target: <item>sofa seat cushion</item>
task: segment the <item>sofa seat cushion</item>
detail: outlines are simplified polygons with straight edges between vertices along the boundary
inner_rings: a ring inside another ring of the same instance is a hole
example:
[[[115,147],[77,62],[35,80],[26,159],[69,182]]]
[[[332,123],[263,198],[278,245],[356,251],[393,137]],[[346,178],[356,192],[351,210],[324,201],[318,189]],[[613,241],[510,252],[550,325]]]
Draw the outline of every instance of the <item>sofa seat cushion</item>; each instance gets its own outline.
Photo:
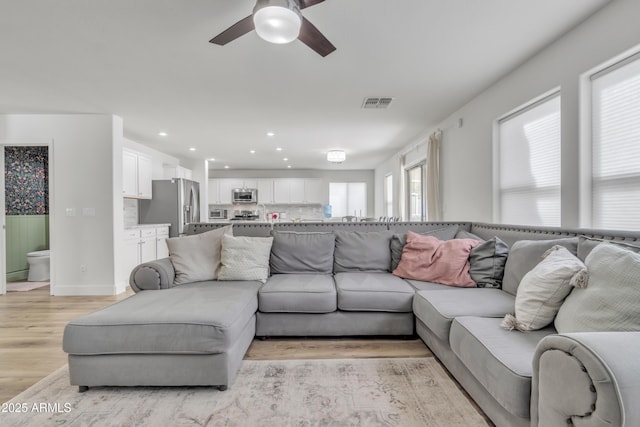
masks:
[[[336,273],[335,279],[338,296],[338,309],[346,311],[371,311],[394,312],[412,312],[412,302],[415,291],[409,284],[402,279],[389,273],[379,272],[350,272],[348,273]]]
[[[335,284],[332,276],[327,274],[276,274],[271,276],[259,292],[259,311],[266,313],[329,313],[337,310],[337,300]]]
[[[482,288],[449,288],[444,290],[426,290],[417,292],[413,302],[413,310],[416,316],[435,334],[442,340],[448,341],[451,324],[454,318],[461,316],[471,316],[503,318],[505,314],[514,312],[515,297],[498,289]]]
[[[451,349],[465,366],[506,411],[522,418],[530,418],[530,402],[532,367],[533,356],[538,342],[547,335],[556,333],[555,329],[551,326],[544,329],[524,333],[516,331],[506,331],[500,327],[501,319],[497,318],[465,317],[457,317],[451,326],[450,337]]]
[[[259,282],[216,282],[211,281],[187,284],[164,290],[144,291],[98,311],[72,320],[64,329],[63,350],[69,354],[84,355],[127,354],[213,354],[225,352],[236,340],[257,311]]]
[[[427,290],[449,290],[453,287],[446,285],[442,284],[433,282],[425,282],[425,281],[405,279],[405,281],[409,283],[416,291]]]

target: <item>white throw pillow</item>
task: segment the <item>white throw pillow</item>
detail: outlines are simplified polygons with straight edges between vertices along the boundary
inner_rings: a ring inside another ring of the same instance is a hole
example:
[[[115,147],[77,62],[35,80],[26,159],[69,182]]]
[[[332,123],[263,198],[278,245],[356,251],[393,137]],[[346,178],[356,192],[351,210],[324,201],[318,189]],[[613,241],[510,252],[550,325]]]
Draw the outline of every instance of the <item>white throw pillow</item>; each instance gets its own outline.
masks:
[[[273,237],[253,237],[224,235],[222,241],[221,266],[218,276],[218,280],[259,280],[265,282],[269,275],[269,266],[270,254],[273,241]]]
[[[640,254],[636,253],[637,249],[629,249],[613,243],[601,243],[594,248],[584,260],[589,270],[589,279],[588,286],[584,289],[575,289],[562,306],[555,320],[555,326],[559,333],[580,332],[623,331],[640,331]]]
[[[553,321],[564,300],[571,291],[573,286],[584,286],[587,278],[587,270],[584,263],[562,246],[556,245],[546,252],[543,259],[523,277],[517,290],[515,305],[515,315],[507,314],[502,323],[502,327],[509,330],[516,329],[522,331],[538,330],[545,327]]]
[[[166,239],[170,257],[176,273],[174,281],[174,284],[181,284],[216,279],[221,260],[221,246],[223,235],[232,235],[232,226],[230,225],[200,234]]]

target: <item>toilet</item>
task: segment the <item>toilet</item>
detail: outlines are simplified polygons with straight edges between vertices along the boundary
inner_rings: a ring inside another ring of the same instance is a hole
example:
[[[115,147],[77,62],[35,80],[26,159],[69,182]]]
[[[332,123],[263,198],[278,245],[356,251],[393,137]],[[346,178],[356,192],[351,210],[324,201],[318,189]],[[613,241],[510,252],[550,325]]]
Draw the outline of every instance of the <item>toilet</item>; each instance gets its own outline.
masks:
[[[41,250],[27,253],[27,261],[29,265],[28,281],[36,281],[41,282],[50,280],[50,250]]]

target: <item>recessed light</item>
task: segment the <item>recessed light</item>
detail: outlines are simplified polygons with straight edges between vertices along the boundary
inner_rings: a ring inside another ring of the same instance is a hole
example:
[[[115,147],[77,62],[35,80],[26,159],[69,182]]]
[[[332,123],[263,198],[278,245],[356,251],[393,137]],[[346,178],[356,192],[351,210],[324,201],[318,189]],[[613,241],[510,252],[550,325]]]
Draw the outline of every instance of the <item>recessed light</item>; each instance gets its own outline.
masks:
[[[276,136],[275,135],[275,133],[273,132],[267,132],[267,133],[266,135],[270,137]]]
[[[225,169],[229,169],[229,166],[227,165],[224,166]]]
[[[210,159],[206,159],[209,161],[215,161],[215,158],[208,158]]]
[[[290,165],[288,165],[287,168],[292,168],[292,166]]]
[[[276,150],[277,151],[281,151],[284,150],[280,147],[277,147]]]
[[[249,150],[250,154],[254,154],[257,152],[254,150],[250,150],[250,152]]]
[[[194,147],[190,147],[189,150],[192,151],[196,151],[196,148]]]
[[[166,132],[159,132],[158,135],[162,137],[164,137],[168,136],[168,133]]]
[[[289,160],[289,159],[285,157],[284,159],[283,157],[283,161],[285,161],[285,162]]]

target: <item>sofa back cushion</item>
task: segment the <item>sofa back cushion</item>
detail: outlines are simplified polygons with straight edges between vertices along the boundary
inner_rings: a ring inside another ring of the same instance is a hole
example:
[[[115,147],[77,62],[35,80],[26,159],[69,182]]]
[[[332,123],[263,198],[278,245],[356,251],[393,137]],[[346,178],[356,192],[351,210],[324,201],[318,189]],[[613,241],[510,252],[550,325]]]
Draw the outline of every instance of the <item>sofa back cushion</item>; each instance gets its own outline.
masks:
[[[406,234],[401,235],[399,234],[394,234],[390,243],[391,257],[391,271],[395,270],[401,260],[403,249],[406,243]],[[416,232],[418,233],[416,234],[433,236],[440,240],[449,240],[454,238],[459,231],[459,227],[456,225],[450,225],[433,230]]]
[[[271,274],[319,273],[324,274],[331,274],[333,270],[335,239],[335,235],[330,232],[306,232],[272,231],[273,241],[270,257]]]
[[[407,242],[404,248],[402,258],[398,266],[392,273],[403,278],[431,282],[441,283],[446,285],[464,287],[476,287],[476,284],[469,275],[469,256],[471,249],[479,244],[479,240],[465,239],[454,239],[443,241],[431,236],[425,236],[409,231],[407,235]]]
[[[511,248],[506,262],[502,287],[503,290],[515,296],[519,285],[523,277],[537,265],[542,260],[545,253],[555,245],[564,246],[571,254],[576,255],[577,251],[578,237],[547,240],[521,240],[514,243]]]
[[[588,282],[586,288],[575,288],[561,306],[555,319],[555,326],[559,333],[613,331],[640,331],[640,316],[638,316],[638,307],[640,307],[640,286],[638,279],[640,275],[640,254],[616,244],[606,243],[601,243],[590,252],[585,261],[589,274]]]
[[[335,243],[334,262],[333,269],[335,273],[354,271],[383,272],[389,272],[391,265],[391,258],[390,243],[393,233],[389,231],[371,232],[343,231],[334,231],[335,237]]]

